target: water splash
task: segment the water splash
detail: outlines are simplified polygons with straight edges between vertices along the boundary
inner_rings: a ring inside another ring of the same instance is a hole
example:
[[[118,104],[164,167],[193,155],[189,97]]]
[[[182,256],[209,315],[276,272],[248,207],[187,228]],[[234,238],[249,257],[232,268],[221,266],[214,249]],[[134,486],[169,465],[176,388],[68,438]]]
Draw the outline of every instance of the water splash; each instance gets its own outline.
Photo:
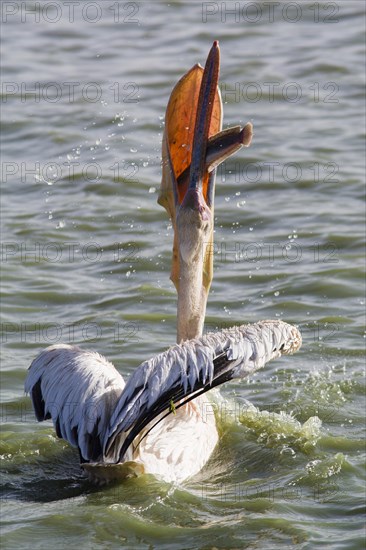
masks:
[[[269,447],[279,447],[282,451],[285,449],[292,449],[307,453],[313,449],[321,436],[321,420],[316,416],[311,417],[303,423],[300,422],[290,414],[281,411],[277,413],[264,410],[262,411],[251,405],[240,417],[241,424],[248,428],[253,435],[257,436],[257,441]]]

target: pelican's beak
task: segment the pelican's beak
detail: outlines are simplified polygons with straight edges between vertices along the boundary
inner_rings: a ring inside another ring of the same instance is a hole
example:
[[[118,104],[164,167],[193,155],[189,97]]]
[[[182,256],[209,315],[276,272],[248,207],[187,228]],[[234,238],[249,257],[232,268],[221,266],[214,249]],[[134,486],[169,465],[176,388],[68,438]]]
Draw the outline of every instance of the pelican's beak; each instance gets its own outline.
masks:
[[[174,231],[173,257],[171,278],[179,292],[181,258],[188,254],[193,254],[194,250],[184,250],[183,241],[178,235],[194,227],[203,229],[196,239],[204,240],[199,252],[203,258],[202,283],[207,295],[212,280],[213,268],[213,214],[216,167],[227,158],[243,146],[249,146],[252,138],[252,126],[249,122],[242,130],[239,126],[222,131],[222,103],[218,85],[220,58],[219,42],[215,41],[209,53],[204,69],[197,64],[181,78],[171,93],[166,112],[162,152],[162,182],[158,202],[165,207],[172,220]],[[195,239],[184,239],[191,244]]]

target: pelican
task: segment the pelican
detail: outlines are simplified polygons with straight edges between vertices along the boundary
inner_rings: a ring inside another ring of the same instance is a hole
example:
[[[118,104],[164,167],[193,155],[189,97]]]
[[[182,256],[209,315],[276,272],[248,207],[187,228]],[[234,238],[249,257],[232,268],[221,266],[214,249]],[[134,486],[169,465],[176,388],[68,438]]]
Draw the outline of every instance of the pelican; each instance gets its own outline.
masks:
[[[203,325],[213,266],[213,206],[216,166],[243,146],[250,146],[253,125],[238,126],[222,131],[222,105],[218,87],[220,46],[214,41],[204,68],[197,64],[183,76],[171,93],[166,112],[162,151],[162,182],[158,202],[165,207],[172,220],[174,231],[173,255],[171,277],[177,291],[177,343],[167,350],[140,364],[126,381],[110,362],[99,354],[73,345],[61,344],[50,346],[36,357],[29,368],[24,390],[30,394],[37,421],[52,419],[57,435],[78,448],[81,466],[92,481],[98,484],[148,473],[168,482],[180,483],[199,472],[207,462],[219,440],[212,403],[207,392],[223,383],[252,374],[274,358],[297,351],[301,344],[301,336],[297,328],[279,320],[268,320],[203,335]]]

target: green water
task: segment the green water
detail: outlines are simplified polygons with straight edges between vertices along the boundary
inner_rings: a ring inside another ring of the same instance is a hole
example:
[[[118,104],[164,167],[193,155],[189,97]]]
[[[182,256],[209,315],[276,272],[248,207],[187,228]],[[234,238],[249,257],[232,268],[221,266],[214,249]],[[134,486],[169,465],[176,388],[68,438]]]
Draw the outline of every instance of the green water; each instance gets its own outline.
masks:
[[[267,3],[239,2],[236,15],[226,12],[236,3],[97,3],[83,11],[88,2],[75,6],[73,19],[66,4],[58,1],[44,11],[44,3],[3,2],[2,147],[2,351],[1,373],[2,547],[8,549],[158,548],[363,549],[365,488],[364,481],[364,201],[364,6],[363,2],[285,3],[269,8]],[[226,385],[215,398],[221,442],[201,475],[176,488],[148,476],[102,489],[93,488],[79,470],[77,452],[55,436],[50,423],[37,424],[23,389],[27,366],[42,348],[55,342],[69,342],[102,352],[126,376],[141,362],[175,342],[176,293],[169,277],[173,228],[156,202],[160,179],[160,154],[164,112],[172,86],[196,62],[203,64],[213,39],[219,39],[222,54],[221,89],[224,105],[224,126],[253,122],[255,135],[252,146],[231,159],[218,170],[216,199],[215,270],[205,326],[210,329],[277,317],[300,326],[304,342],[299,354],[273,362],[251,379]]]

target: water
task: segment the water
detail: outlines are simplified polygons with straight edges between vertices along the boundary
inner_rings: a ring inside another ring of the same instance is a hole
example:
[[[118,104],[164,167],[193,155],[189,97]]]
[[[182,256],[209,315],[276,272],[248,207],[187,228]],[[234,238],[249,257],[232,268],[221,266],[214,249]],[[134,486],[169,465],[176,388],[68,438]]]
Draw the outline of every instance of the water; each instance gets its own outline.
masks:
[[[40,3],[3,2],[3,59],[2,316],[2,541],[4,548],[311,548],[352,549],[363,548],[364,459],[363,334],[364,303],[363,270],[363,115],[364,55],[361,38],[364,28],[364,3],[351,2],[321,4],[304,2],[269,7],[264,3],[239,3],[236,15],[225,12],[235,3],[81,3],[72,14],[63,2],[53,2],[46,12]],[[76,451],[56,438],[50,423],[37,424],[23,390],[26,369],[39,350],[53,342],[69,342],[100,351],[124,374],[175,341],[176,294],[169,279],[172,226],[156,202],[160,179],[160,154],[164,112],[172,86],[195,62],[203,63],[214,38],[220,41],[222,57],[221,84],[226,126],[252,121],[255,133],[252,147],[229,160],[218,172],[216,197],[215,270],[205,323],[208,329],[278,317],[299,325],[305,342],[297,356],[276,360],[250,380],[229,384],[219,392],[217,410],[221,441],[205,471],[179,488],[147,476],[105,489],[94,489],[81,474]]]

